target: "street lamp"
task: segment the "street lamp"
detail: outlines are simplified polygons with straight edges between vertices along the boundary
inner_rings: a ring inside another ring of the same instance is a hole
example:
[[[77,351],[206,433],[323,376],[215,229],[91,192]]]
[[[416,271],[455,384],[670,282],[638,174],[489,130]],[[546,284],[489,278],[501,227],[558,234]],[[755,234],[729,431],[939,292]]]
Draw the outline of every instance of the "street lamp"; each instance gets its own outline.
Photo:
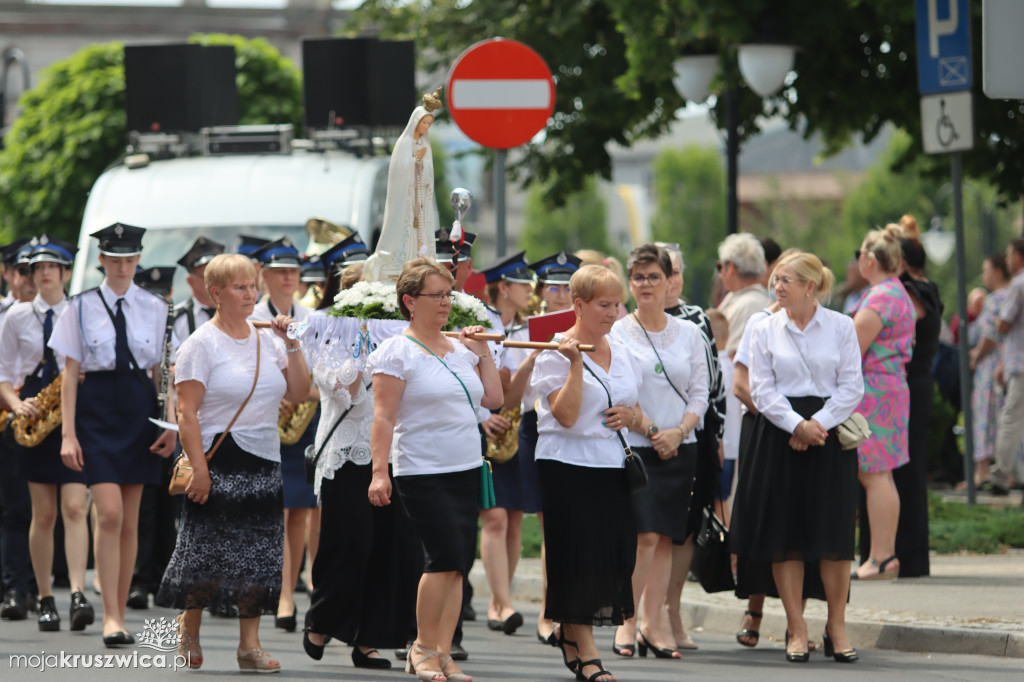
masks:
[[[761,97],[771,96],[784,85],[786,75],[793,67],[796,49],[793,45],[755,43],[739,45],[737,49],[737,59],[740,72],[747,85]],[[719,68],[719,56],[714,54],[684,56],[675,61],[673,85],[683,97],[693,102],[703,102],[710,95],[710,85]],[[730,234],[738,232],[738,196],[737,192],[739,140],[738,127],[738,84],[730,82],[725,92],[727,139],[727,229]]]
[[[930,222],[930,229],[920,234],[920,241],[929,259],[940,266],[944,265],[952,255],[955,247],[955,235],[943,229],[943,219],[939,216],[934,216]]]

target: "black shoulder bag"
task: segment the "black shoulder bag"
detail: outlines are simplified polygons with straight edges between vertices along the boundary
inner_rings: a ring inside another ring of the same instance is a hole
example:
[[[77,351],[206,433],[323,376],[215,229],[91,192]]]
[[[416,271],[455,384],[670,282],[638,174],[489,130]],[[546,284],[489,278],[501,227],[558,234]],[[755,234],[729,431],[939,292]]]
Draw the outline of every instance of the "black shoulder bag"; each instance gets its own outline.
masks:
[[[331,428],[321,446],[314,451],[314,444],[308,445],[304,451],[304,467],[306,483],[309,485],[314,485],[316,469],[320,458],[325,448],[336,430],[355,405],[350,405],[339,417]]]
[[[624,462],[624,475],[627,486],[632,494],[646,488],[648,484],[648,474],[642,460],[634,454],[622,435],[621,431],[615,431],[624,450],[625,457]],[[595,378],[606,394],[609,408],[613,407],[609,390],[591,368],[583,360],[583,367]]]

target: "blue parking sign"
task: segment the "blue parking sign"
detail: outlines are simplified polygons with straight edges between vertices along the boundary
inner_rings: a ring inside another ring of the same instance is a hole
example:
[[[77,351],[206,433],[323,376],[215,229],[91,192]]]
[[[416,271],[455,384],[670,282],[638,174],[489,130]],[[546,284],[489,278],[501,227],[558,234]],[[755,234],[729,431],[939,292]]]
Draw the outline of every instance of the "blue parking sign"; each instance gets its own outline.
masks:
[[[969,0],[916,0],[916,22],[919,88],[921,94],[933,94],[971,89],[972,84],[970,41],[970,27],[971,9]]]

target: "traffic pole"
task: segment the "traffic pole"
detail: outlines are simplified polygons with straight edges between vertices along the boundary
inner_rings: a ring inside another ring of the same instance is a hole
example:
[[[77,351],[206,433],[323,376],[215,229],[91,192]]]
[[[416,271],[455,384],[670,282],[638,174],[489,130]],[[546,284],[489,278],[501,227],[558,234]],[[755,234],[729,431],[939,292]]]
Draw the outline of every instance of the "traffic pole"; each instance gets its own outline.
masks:
[[[964,472],[967,485],[968,505],[974,505],[976,501],[974,473],[973,415],[971,410],[972,376],[970,368],[968,330],[964,224],[962,193],[963,172],[962,167],[962,152],[956,150],[951,156],[952,191],[955,228],[957,284],[959,359],[959,367],[961,410],[964,420]]]
[[[495,156],[494,170],[495,192],[496,230],[496,258],[500,259],[506,255],[506,149],[495,149]]]

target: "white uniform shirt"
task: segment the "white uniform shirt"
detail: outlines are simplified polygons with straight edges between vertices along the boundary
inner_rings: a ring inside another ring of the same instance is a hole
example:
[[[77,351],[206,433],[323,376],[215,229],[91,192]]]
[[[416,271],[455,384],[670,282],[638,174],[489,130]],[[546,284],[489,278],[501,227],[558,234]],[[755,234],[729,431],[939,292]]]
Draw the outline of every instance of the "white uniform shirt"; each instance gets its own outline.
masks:
[[[815,313],[805,329],[801,330],[791,321],[787,312],[782,311],[759,322],[751,330],[750,346],[751,362],[749,367],[752,400],[759,411],[772,423],[788,433],[793,433],[803,419],[792,407],[787,397],[817,396],[827,399],[822,409],[811,416],[826,429],[832,429],[847,419],[860,403],[864,390],[861,368],[861,354],[852,318],[818,305]]]
[[[683,442],[696,443],[696,431],[701,427],[708,404],[708,372],[704,336],[694,323],[666,315],[667,326],[659,332],[647,331],[647,335],[632,315],[615,322],[610,336],[620,342],[634,358],[643,378],[639,393],[639,402],[644,415],[661,429],[674,428],[682,422],[685,414],[690,413],[699,416],[699,422]],[[627,431],[625,435],[628,444],[640,447],[651,447],[651,441],[644,434]],[[669,379],[683,397],[678,396],[669,383]],[[663,372],[656,371],[663,363]]]
[[[531,387],[543,396],[538,411],[538,441],[535,454],[536,459],[550,459],[573,465],[597,468],[622,468],[624,464],[624,451],[615,431],[603,425],[604,413],[608,408],[608,395],[605,388],[610,392],[612,405],[632,407],[637,404],[639,391],[643,378],[634,358],[616,339],[608,338],[611,348],[611,363],[607,372],[583,352],[583,361],[600,379],[584,368],[582,372],[582,395],[579,416],[572,427],[564,428],[552,414],[549,399],[551,393],[565,386],[571,362],[556,350],[543,351],[537,358],[531,380]],[[562,334],[555,334],[554,341],[560,340]]]
[[[38,294],[33,301],[15,304],[7,313],[0,324],[0,381],[6,381],[17,387],[21,385],[26,376],[38,366],[43,357],[43,326],[47,312],[52,307]],[[56,306],[52,306],[54,329],[59,316],[68,307],[67,299],[62,299]],[[54,376],[63,368],[65,358],[62,353],[54,352],[57,366]]]
[[[197,329],[180,347],[175,370],[175,384],[193,380],[200,382],[205,389],[198,415],[204,453],[212,447],[215,435],[224,431],[252,388],[256,367],[256,330],[250,326],[250,337],[243,341],[230,337],[211,323]],[[279,405],[287,389],[287,383],[283,373],[287,366],[287,358],[283,344],[272,343],[270,331],[261,335],[259,376],[255,391],[229,432],[243,450],[260,458],[280,462],[280,442],[277,425]]]
[[[719,352],[719,359],[724,383],[729,389],[726,394],[726,411],[722,441],[724,460],[738,460],[739,448],[739,441],[744,407],[740,400],[736,397],[732,389],[734,378],[734,363],[724,349]]]
[[[505,366],[514,374],[534,350],[523,348],[506,348],[505,352]],[[524,389],[521,405],[521,410],[523,414],[534,410],[538,401],[542,396],[533,387],[529,379]],[[529,328],[524,325],[508,334],[508,340],[529,341]]]
[[[197,329],[212,318],[212,314],[207,313],[204,305],[193,296],[189,299],[175,306],[176,317],[174,321],[172,339],[172,343],[175,350]],[[188,312],[184,309],[191,304],[192,316],[196,329],[190,329]]]
[[[105,309],[101,293],[112,314],[116,314],[116,302],[119,298],[104,281],[98,289],[86,291],[70,300],[67,308],[56,322],[49,346],[78,362],[83,372],[115,370],[115,331],[113,321]],[[168,310],[166,302],[161,298],[132,283],[125,293],[122,308],[124,314],[129,347],[140,369],[146,371],[161,362]]]
[[[386,340],[367,358],[367,375],[385,374],[403,380],[405,385],[399,404],[390,454],[395,475],[437,474],[469,470],[482,465],[482,453],[476,411],[484,394],[484,387],[475,370],[480,358],[457,340],[450,339],[453,350],[440,357],[451,371],[410,338],[400,334]],[[468,399],[462,385],[468,390],[472,405]]]

